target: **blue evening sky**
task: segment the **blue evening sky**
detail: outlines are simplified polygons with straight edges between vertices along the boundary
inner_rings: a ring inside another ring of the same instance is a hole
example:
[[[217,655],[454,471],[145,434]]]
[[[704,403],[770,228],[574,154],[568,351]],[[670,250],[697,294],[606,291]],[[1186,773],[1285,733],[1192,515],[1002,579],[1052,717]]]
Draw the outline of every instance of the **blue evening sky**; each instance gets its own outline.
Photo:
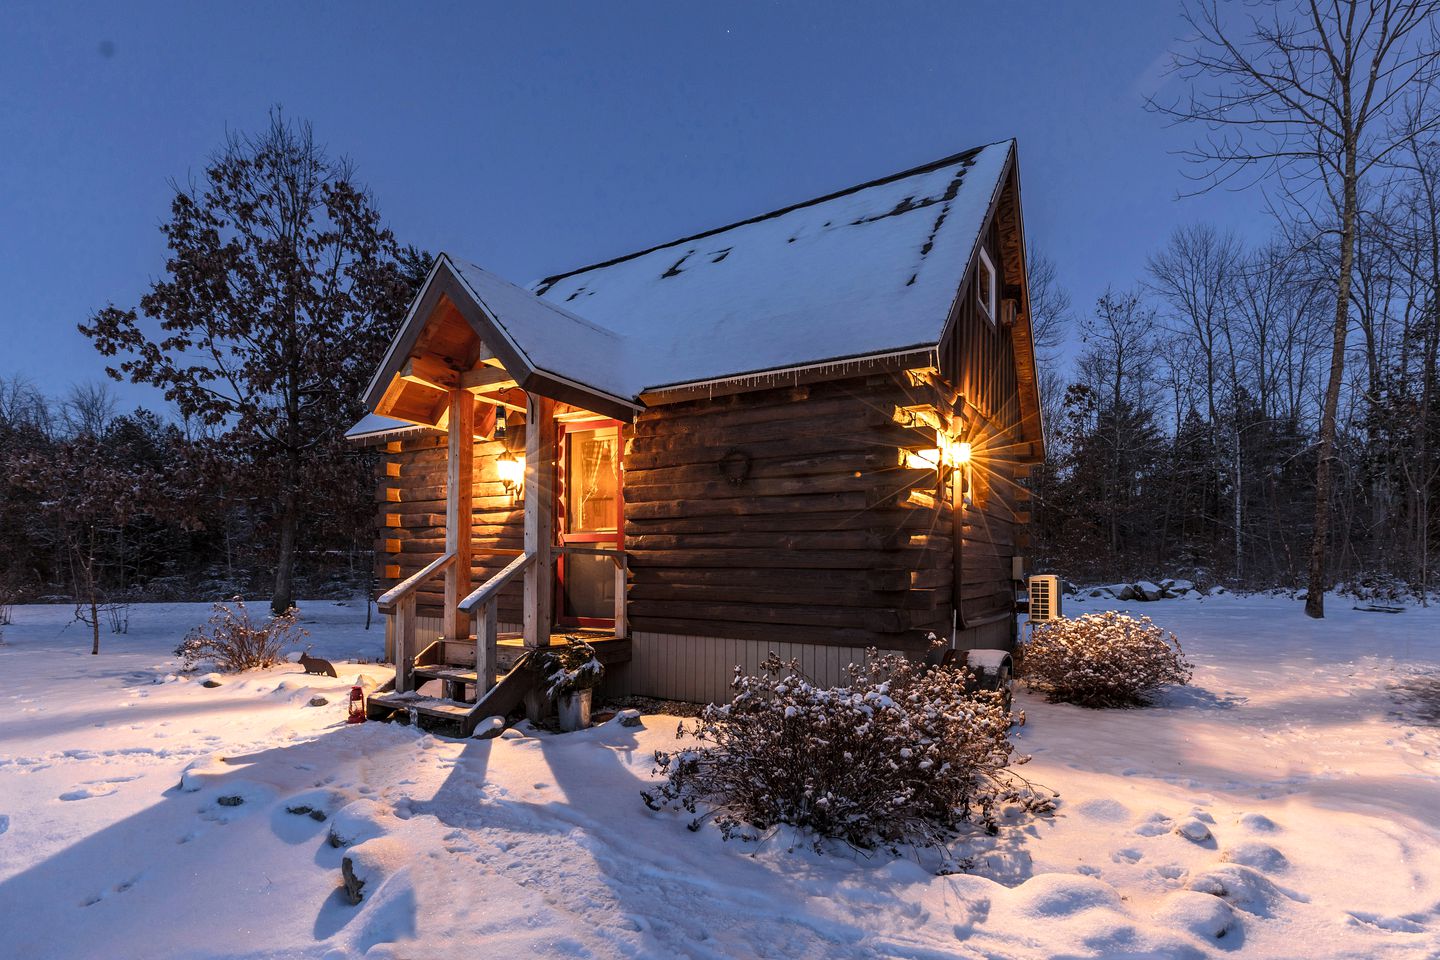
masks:
[[[52,394],[103,375],[104,362],[74,326],[108,302],[130,307],[163,266],[165,251],[157,226],[168,213],[169,180],[199,171],[229,129],[257,129],[272,103],[313,122],[319,140],[353,159],[401,241],[461,254],[519,283],[731,221],[995,140],[1018,137],[1028,240],[1055,260],[1078,308],[1087,308],[1106,285],[1129,286],[1140,278],[1145,258],[1177,224],[1202,218],[1258,238],[1270,229],[1257,195],[1225,193],[1177,201],[1187,182],[1175,151],[1192,137],[1142,110],[1143,94],[1180,90],[1163,76],[1168,51],[1182,32],[1178,0],[1102,2],[524,3],[291,3],[0,3],[0,377],[21,372]],[[161,402],[148,388],[122,387],[125,404]]]

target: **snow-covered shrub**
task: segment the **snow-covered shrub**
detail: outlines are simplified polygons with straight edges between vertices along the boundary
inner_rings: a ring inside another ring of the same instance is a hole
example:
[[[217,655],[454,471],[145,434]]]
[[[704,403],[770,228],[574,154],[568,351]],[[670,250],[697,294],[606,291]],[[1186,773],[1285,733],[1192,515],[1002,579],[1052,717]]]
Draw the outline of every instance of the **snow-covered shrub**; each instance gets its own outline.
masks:
[[[252,620],[242,600],[236,596],[229,604],[218,602],[213,605],[208,625],[194,628],[174,651],[186,669],[192,669],[202,662],[211,661],[221,670],[237,671],[270,667],[285,662],[287,649],[297,644],[308,633],[298,626],[298,620],[294,610],[259,624]]]
[[[694,814],[701,802],[712,808],[691,823],[694,830],[712,814],[726,837],[752,837],[779,824],[791,824],[863,848],[902,842],[926,845],[944,842],[969,821],[996,832],[996,811],[1002,802],[1016,801],[1034,810],[1046,810],[1051,803],[1006,767],[1029,759],[1015,756],[1007,732],[1014,721],[995,692],[965,693],[967,675],[960,668],[924,666],[899,655],[880,655],[872,649],[863,665],[851,665],[845,687],[819,687],[804,675],[798,662],[768,657],[759,676],[746,676],[737,667],[731,704],[708,706],[692,727],[682,721],[676,737],[694,736],[702,746],[656,752],[656,771],[665,777],[655,790],[641,792],[651,809],[682,808]]]
[[[1347,582],[1337,585],[1336,592],[1350,597],[1362,603],[1379,604],[1403,604],[1414,597],[1415,592],[1406,582],[1399,578],[1386,573],[1369,572],[1357,574]]]
[[[568,644],[557,651],[542,651],[534,667],[541,673],[548,697],[557,698],[598,686],[604,674],[604,666],[599,660],[593,647],[588,643],[573,637],[567,637]]]
[[[1019,647],[1020,674],[1029,689],[1044,692],[1052,702],[1068,702],[1091,707],[1141,706],[1149,701],[1149,695],[1163,685],[1188,683],[1193,667],[1184,657],[1178,639],[1145,617],[1136,618],[1113,611],[1037,624],[1031,638]]]

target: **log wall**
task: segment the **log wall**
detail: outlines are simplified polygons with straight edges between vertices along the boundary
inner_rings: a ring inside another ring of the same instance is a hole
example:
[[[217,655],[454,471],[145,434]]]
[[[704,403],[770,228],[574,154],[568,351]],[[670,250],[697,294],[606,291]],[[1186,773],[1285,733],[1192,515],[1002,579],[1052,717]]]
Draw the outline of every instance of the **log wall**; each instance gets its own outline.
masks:
[[[986,635],[996,634],[995,621],[1006,616],[1013,625],[1014,592],[1012,559],[1025,544],[1018,527],[1027,518],[1022,509],[1029,495],[1020,483],[1035,452],[1023,437],[1015,345],[1002,302],[1018,296],[1016,253],[1003,244],[998,214],[981,234],[997,270],[997,317],[987,317],[977,293],[976,272],[973,268],[956,302],[956,309],[939,353],[940,378],[954,389],[956,411],[965,421],[960,435],[971,442],[975,454],[968,475],[967,503],[956,516],[952,534],[961,545],[954,571],[954,589],[959,601],[958,619],[961,625],[984,623]],[[974,645],[981,638],[977,633],[967,645]],[[1003,197],[996,214],[1006,210]]]
[[[641,413],[627,435],[625,459],[625,543],[630,559],[630,620],[636,632],[792,643],[921,650],[928,630],[949,634],[953,560],[950,505],[943,499],[936,470],[907,467],[905,451],[936,447],[934,428],[906,424],[903,407],[933,405],[938,392],[920,375],[900,371],[658,406]]]
[[[445,532],[447,451],[445,434],[426,433],[383,445],[377,475],[378,536],[376,549],[378,592],[386,591],[445,552]],[[471,570],[471,590],[499,572],[523,549],[523,498],[508,495],[498,478],[496,460],[505,449],[503,442],[476,442],[474,451],[472,525],[475,552]],[[418,593],[421,616],[439,618],[443,606],[444,580],[438,576]],[[502,593],[498,611],[501,621],[520,622],[522,618],[521,584],[517,581]]]

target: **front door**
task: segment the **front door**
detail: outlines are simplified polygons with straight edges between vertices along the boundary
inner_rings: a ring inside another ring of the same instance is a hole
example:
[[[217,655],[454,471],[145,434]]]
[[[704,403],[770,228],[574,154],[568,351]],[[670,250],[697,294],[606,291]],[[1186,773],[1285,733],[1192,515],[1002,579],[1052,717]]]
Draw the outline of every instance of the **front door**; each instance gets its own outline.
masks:
[[[561,465],[558,474],[558,534],[561,545],[583,548],[619,550],[623,542],[623,506],[622,453],[619,421],[610,420],[563,423],[560,428]],[[579,553],[562,553],[557,564],[557,621],[565,626],[614,627],[616,564],[610,556]]]

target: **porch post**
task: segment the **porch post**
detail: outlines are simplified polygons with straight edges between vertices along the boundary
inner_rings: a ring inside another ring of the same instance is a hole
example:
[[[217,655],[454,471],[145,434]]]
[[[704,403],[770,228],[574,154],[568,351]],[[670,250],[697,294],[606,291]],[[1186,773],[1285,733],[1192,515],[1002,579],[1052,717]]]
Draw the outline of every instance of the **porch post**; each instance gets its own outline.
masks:
[[[530,393],[526,404],[526,454],[524,488],[524,550],[535,558],[524,573],[524,604],[523,639],[527,648],[549,645],[552,620],[552,589],[553,585],[552,548],[554,533],[554,509],[556,453],[556,426],[553,400]]]
[[[470,618],[460,613],[457,606],[470,592],[472,549],[473,458],[475,413],[473,397],[467,389],[451,389],[449,395],[447,476],[446,487],[446,552],[455,554],[456,560],[446,571],[445,586],[444,635],[446,639],[465,640],[470,634]]]

